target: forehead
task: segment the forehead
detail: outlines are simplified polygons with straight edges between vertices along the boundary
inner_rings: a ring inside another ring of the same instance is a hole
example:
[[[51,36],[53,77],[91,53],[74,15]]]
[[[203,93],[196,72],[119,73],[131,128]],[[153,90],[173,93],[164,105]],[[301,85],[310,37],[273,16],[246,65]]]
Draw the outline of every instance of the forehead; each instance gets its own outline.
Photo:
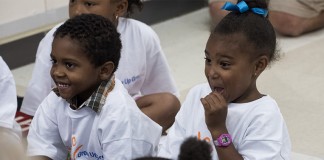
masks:
[[[211,34],[211,35],[208,40],[206,46],[206,50],[209,54],[224,53],[222,54],[227,53],[236,54],[247,53],[251,51],[251,44],[248,43],[248,41],[244,35],[240,33],[228,34],[230,35],[219,34],[215,33],[217,34]]]
[[[84,50],[81,45],[77,40],[72,39],[68,36],[63,36],[65,37],[55,37],[52,44],[52,55],[61,56],[76,56],[81,57],[85,56],[85,54]]]

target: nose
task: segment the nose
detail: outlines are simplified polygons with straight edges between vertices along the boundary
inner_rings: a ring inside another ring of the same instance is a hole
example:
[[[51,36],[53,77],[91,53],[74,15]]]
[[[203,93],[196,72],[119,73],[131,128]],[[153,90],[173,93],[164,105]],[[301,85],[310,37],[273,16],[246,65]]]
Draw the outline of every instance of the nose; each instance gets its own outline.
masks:
[[[217,69],[217,67],[213,66],[209,66],[205,68],[205,72],[207,77],[210,79],[217,79],[219,76]]]
[[[51,69],[51,73],[53,78],[56,77],[56,78],[63,77],[65,76],[65,72],[64,71],[61,67],[54,65],[53,65]]]
[[[72,17],[80,15],[85,13],[86,12],[84,6],[80,3],[76,3],[72,5],[72,7],[71,5],[69,9],[71,14],[70,13],[70,17]]]

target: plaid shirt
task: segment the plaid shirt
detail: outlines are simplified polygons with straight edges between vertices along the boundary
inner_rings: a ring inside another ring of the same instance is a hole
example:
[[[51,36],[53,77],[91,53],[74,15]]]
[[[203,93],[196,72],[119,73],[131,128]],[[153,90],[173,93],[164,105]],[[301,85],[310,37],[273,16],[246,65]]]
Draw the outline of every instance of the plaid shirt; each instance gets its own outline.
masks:
[[[74,109],[78,110],[86,106],[91,108],[92,109],[97,113],[99,113],[101,110],[104,104],[109,93],[110,92],[112,91],[115,85],[115,76],[112,76],[110,80],[108,81],[102,81],[100,85],[96,91],[85,101],[82,105],[78,106],[77,101],[77,97],[74,97],[70,99],[66,100],[70,105],[71,108]],[[51,90],[58,96],[60,96],[59,91],[57,87],[56,87]]]

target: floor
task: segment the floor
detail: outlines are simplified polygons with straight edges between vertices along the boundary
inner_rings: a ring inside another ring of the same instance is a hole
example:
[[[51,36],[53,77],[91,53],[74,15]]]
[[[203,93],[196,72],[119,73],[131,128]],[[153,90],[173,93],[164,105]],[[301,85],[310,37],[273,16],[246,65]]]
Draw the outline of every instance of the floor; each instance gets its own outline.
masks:
[[[288,127],[292,142],[292,148],[293,152],[292,157],[293,160],[324,160],[324,115],[324,102],[322,93],[324,90],[324,48],[323,44],[324,38],[324,30],[320,30],[297,38],[278,37],[278,44],[281,50],[282,54],[281,60],[277,62],[270,68],[261,75],[258,81],[258,87],[264,94],[268,94],[277,100]],[[159,36],[164,50],[176,81],[181,93],[181,102],[184,99],[188,91],[192,86],[206,81],[203,73],[204,65],[204,52],[205,44],[209,35],[209,20],[207,7],[197,11],[153,25],[152,26]],[[23,96],[32,72],[33,64],[31,64],[12,70],[15,78],[19,95]]]

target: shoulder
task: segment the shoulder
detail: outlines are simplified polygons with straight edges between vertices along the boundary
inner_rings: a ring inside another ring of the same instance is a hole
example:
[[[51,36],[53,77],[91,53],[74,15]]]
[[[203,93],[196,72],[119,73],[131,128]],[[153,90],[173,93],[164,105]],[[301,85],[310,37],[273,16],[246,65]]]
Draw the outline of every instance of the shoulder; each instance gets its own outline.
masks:
[[[123,34],[129,35],[133,35],[138,36],[144,38],[151,38],[158,39],[157,35],[153,29],[151,27],[144,23],[137,20],[136,20],[129,18],[122,18],[122,16],[119,20],[119,23],[117,29],[122,35],[123,37]]]
[[[202,83],[204,84],[199,84],[190,89],[190,90],[185,99],[181,107],[179,112],[181,113],[186,112],[184,113],[188,114],[190,113],[194,115],[196,114],[198,110],[203,109],[202,107],[196,107],[202,105],[200,99],[204,97],[210,93],[211,91],[209,86],[208,83]]]
[[[39,44],[36,55],[36,58],[39,59],[43,60],[45,64],[49,64],[51,63],[47,63],[49,59],[50,54],[52,47],[52,43],[54,38],[53,36],[58,27],[62,25],[63,23],[64,22],[60,23],[55,26],[50,30],[49,30],[46,34],[42,39]]]
[[[136,107],[137,109],[137,106],[134,100],[128,93],[128,92],[120,81],[116,77],[115,81],[115,85],[113,90],[107,96],[105,104],[102,109],[102,114],[109,114],[112,116],[119,116],[119,114],[125,114],[129,111],[128,110]]]
[[[130,29],[128,28],[135,30],[141,31],[144,32],[148,31],[152,31],[154,32],[152,28],[146,24],[137,20],[129,18],[125,18],[121,17],[119,20],[118,29],[126,29],[124,28]]]
[[[210,87],[208,83],[201,83],[203,84],[199,84],[191,88],[187,96],[188,98],[188,96],[192,97],[194,96],[196,97],[205,96],[211,92],[211,91]]]
[[[60,97],[59,97],[52,91],[51,91],[48,96],[44,99],[40,105],[41,108],[45,111],[49,113],[53,112],[57,112],[59,110],[64,108],[67,103],[65,100]]]
[[[263,124],[267,124],[264,126],[271,127],[269,126],[275,127],[276,125],[283,124],[284,120],[279,108],[275,100],[269,96],[265,96],[255,101],[248,103],[248,105],[244,106],[236,107],[236,110],[234,106],[232,109],[240,112],[245,115],[246,119],[245,119],[251,126],[255,125],[261,127],[258,125]]]
[[[277,103],[276,102],[271,96],[267,95],[259,99],[254,102],[253,102],[255,107],[254,108],[254,112],[262,114],[264,113],[268,114],[273,113],[271,114],[276,114],[280,113],[280,111]]]
[[[48,31],[43,39],[49,39],[49,38],[53,39],[53,36],[58,27],[59,27],[65,22],[60,22],[62,23],[59,23],[52,28],[52,29]]]

